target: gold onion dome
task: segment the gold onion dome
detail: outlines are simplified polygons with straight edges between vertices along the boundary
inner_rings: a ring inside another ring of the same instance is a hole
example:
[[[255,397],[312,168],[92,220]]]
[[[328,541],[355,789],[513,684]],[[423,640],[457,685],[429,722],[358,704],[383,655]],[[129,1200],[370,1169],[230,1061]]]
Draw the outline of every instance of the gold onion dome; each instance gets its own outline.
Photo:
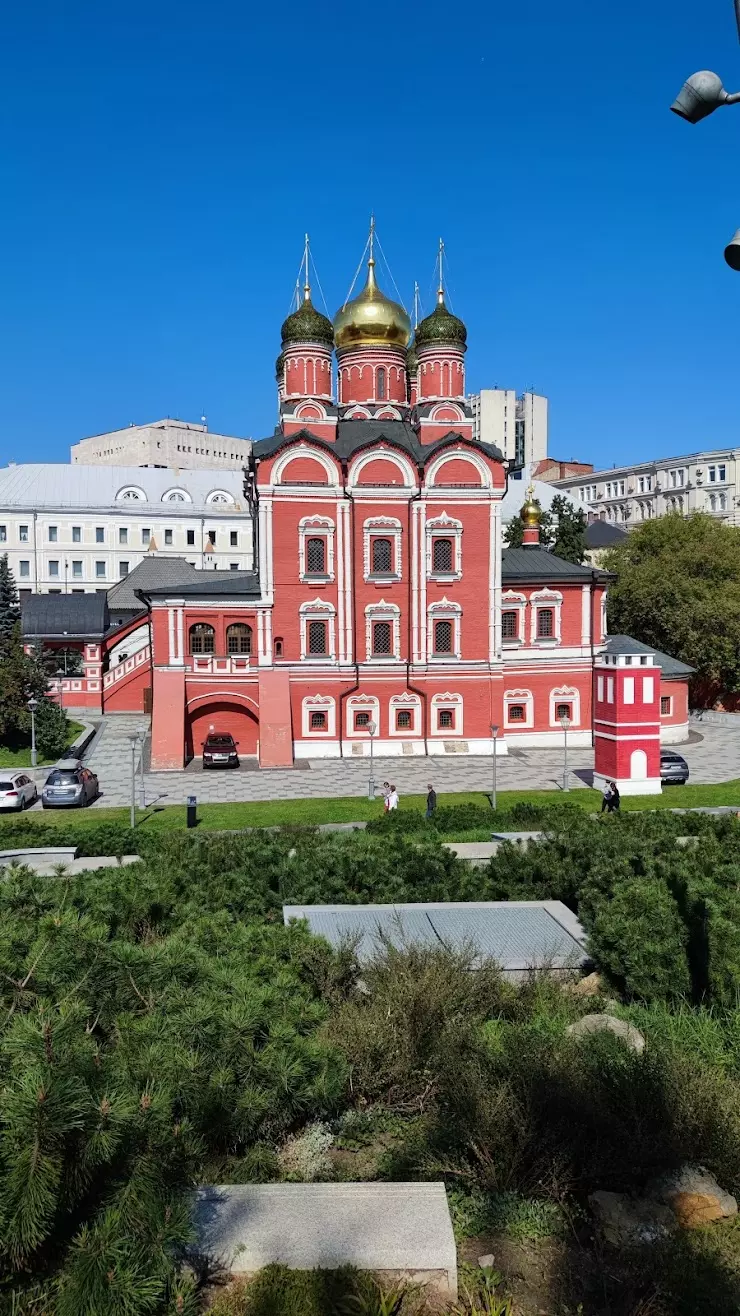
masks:
[[[467,338],[467,331],[463,321],[449,311],[444,302],[444,295],[441,289],[437,292],[438,302],[433,312],[420,322],[416,330],[416,346],[439,343],[451,343],[465,347]]]
[[[281,336],[283,348],[292,343],[315,342],[323,344],[331,348],[334,341],[332,322],[314,307],[310,297],[310,290],[307,284],[304,290],[304,299],[300,307],[286,318],[281,329]]]
[[[401,305],[385,296],[378,287],[375,276],[375,262],[372,255],[368,262],[368,278],[364,289],[358,296],[344,305],[337,313],[334,319],[334,335],[337,350],[373,345],[395,346],[405,350],[411,338],[411,325],[409,317]]]
[[[531,527],[539,527],[541,519],[541,509],[534,496],[534,488],[531,483],[527,489],[526,498],[521,510],[521,518],[524,526]]]

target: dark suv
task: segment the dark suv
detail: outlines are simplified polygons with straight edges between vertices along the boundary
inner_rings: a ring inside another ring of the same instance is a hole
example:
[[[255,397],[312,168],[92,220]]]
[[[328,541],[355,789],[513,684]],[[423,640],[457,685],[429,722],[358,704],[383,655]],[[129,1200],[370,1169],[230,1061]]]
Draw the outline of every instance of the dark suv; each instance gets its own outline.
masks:
[[[666,784],[686,784],[689,778],[689,769],[686,760],[679,754],[669,750],[662,749],[660,755],[660,767],[661,783]]]
[[[228,767],[237,768],[239,764],[239,757],[237,751],[237,743],[229,733],[211,733],[203,744],[202,762],[203,768],[218,767]]]
[[[42,808],[84,807],[90,804],[99,794],[98,777],[75,760],[61,761],[50,773],[42,790]]]

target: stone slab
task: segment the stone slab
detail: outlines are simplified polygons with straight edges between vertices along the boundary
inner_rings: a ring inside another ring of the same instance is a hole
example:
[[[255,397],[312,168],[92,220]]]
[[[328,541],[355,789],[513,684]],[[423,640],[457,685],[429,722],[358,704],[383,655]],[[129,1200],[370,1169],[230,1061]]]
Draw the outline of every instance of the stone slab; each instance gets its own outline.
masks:
[[[443,1183],[351,1183],[289,1184],[237,1185],[201,1188],[196,1192],[193,1215],[197,1250],[217,1260],[226,1270],[237,1275],[249,1275],[274,1262],[295,1269],[332,1269],[347,1265],[382,1275],[406,1276],[435,1288],[446,1296],[457,1295],[456,1246]]]
[[[107,868],[117,868],[141,862],[140,856],[136,855],[113,856],[105,856],[74,858],[75,849],[65,851],[61,849],[53,851],[22,851],[12,852],[15,861],[28,867],[41,876],[59,876],[55,870],[62,866],[64,871],[61,875],[67,877]],[[0,865],[12,862],[11,858],[2,857],[9,852],[0,852]]]

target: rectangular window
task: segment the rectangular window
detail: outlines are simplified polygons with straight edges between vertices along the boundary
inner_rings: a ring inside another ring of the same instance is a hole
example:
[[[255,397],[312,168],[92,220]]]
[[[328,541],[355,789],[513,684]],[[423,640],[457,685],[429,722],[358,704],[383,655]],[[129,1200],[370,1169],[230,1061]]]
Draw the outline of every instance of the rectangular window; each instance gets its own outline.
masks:
[[[321,711],[313,711],[310,715],[310,727],[312,731],[325,731],[327,728],[327,716],[325,712]]]
[[[502,612],[502,638],[507,639],[518,638],[518,612],[514,610]]]
[[[371,554],[372,564],[371,569],[373,574],[379,575],[392,573],[393,567],[392,543],[390,539],[382,537],[372,537],[372,550]]]
[[[322,655],[327,653],[327,624],[322,621],[311,621],[308,625],[308,652],[312,655]]]
[[[19,538],[20,542],[28,542],[29,535],[28,530],[28,525],[19,525]]]
[[[672,697],[668,696],[661,696],[661,716],[670,716],[672,712]]]
[[[432,568],[434,573],[448,573],[454,570],[453,541],[448,537],[433,537],[432,548]]]
[[[708,476],[709,482],[713,483],[716,482],[716,467],[711,465],[708,469]]]
[[[119,578],[125,578],[129,573],[129,562],[122,560],[119,563]]]
[[[603,701],[604,697],[604,679],[602,675],[597,676],[597,697],[599,701]]]
[[[7,540],[7,529],[6,525],[0,525],[0,542],[5,543]]]
[[[510,704],[507,708],[507,717],[509,722],[524,722],[526,719],[525,710],[525,706],[521,704]]]
[[[49,560],[49,573],[50,577],[59,577],[59,560]]]
[[[166,546],[172,546],[173,542],[173,533],[172,529],[168,529],[166,528],[164,532],[164,542]]]
[[[635,701],[635,677],[625,677],[623,689],[624,704],[633,704]]]
[[[435,655],[448,655],[454,653],[454,631],[452,621],[440,620],[434,623],[434,651]]]
[[[373,656],[383,656],[392,654],[392,623],[384,621],[374,622],[372,628],[372,652]]]
[[[191,546],[191,547],[195,545],[195,531],[189,528],[186,533],[187,537],[187,546]]]
[[[101,526],[97,526],[95,532],[95,537],[96,543],[105,543],[105,528]]]
[[[306,575],[326,575],[326,539],[322,536],[316,536],[306,539],[305,571]]]
[[[614,678],[610,676],[607,679],[607,697],[606,702],[613,705],[614,699]]]
[[[724,482],[726,478],[726,469],[725,465],[719,465],[717,469],[717,477],[719,482]]]
[[[556,705],[556,716],[559,721],[565,718],[572,722],[573,718],[572,713],[572,705],[569,703],[560,703]]]
[[[453,709],[440,709],[438,715],[438,725],[441,730],[453,730],[455,725],[455,714]]]
[[[72,526],[72,543],[81,543],[81,526]]]
[[[537,611],[537,638],[554,638],[554,609],[550,608],[539,608]]]
[[[96,578],[105,578],[106,574],[106,565],[105,561],[96,561],[95,566],[95,572]]]
[[[238,532],[231,530],[230,533],[230,547],[238,547]]]
[[[30,575],[30,560],[20,560],[19,565],[19,576],[22,578],[28,578]]]
[[[233,562],[229,564],[229,570],[232,571],[238,571],[239,569],[239,564],[234,562]]]
[[[142,528],[141,533],[141,538],[143,546],[148,546],[151,538],[151,528]]]
[[[371,720],[369,712],[356,712],[354,720],[354,726],[355,730],[367,730]]]
[[[212,546],[216,545],[216,529],[209,529],[207,532],[208,541]]]
[[[412,715],[410,710],[397,710],[396,715],[396,730],[410,730],[412,726]]]
[[[83,573],[82,568],[83,568],[83,564],[81,560],[73,560],[72,565],[72,571],[73,577],[81,578]]]
[[[48,541],[54,543],[58,541],[58,530],[57,526],[48,526]]]
[[[654,700],[654,678],[651,676],[649,677],[645,676],[642,681],[642,700],[644,704],[652,704]]]
[[[128,545],[128,529],[124,527],[119,527],[118,535],[118,539],[119,545],[124,546]]]

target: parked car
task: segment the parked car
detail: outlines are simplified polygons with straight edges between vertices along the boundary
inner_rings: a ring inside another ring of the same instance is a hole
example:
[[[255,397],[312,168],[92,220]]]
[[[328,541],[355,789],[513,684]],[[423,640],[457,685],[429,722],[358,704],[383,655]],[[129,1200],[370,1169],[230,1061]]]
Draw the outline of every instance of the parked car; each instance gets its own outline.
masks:
[[[34,781],[28,774],[21,771],[14,771],[10,772],[0,769],[0,810],[10,810],[21,811],[36,802],[38,798],[38,792]]]
[[[96,798],[99,792],[98,777],[76,760],[66,760],[59,763],[52,769],[42,790],[42,808],[86,807]]]
[[[689,770],[687,762],[680,754],[667,750],[661,750],[660,757],[660,770],[661,782],[667,784],[686,784],[689,778]]]
[[[208,767],[228,767],[237,768],[239,764],[239,758],[237,750],[237,744],[232,735],[225,733],[211,733],[203,743],[202,763],[204,769]]]

